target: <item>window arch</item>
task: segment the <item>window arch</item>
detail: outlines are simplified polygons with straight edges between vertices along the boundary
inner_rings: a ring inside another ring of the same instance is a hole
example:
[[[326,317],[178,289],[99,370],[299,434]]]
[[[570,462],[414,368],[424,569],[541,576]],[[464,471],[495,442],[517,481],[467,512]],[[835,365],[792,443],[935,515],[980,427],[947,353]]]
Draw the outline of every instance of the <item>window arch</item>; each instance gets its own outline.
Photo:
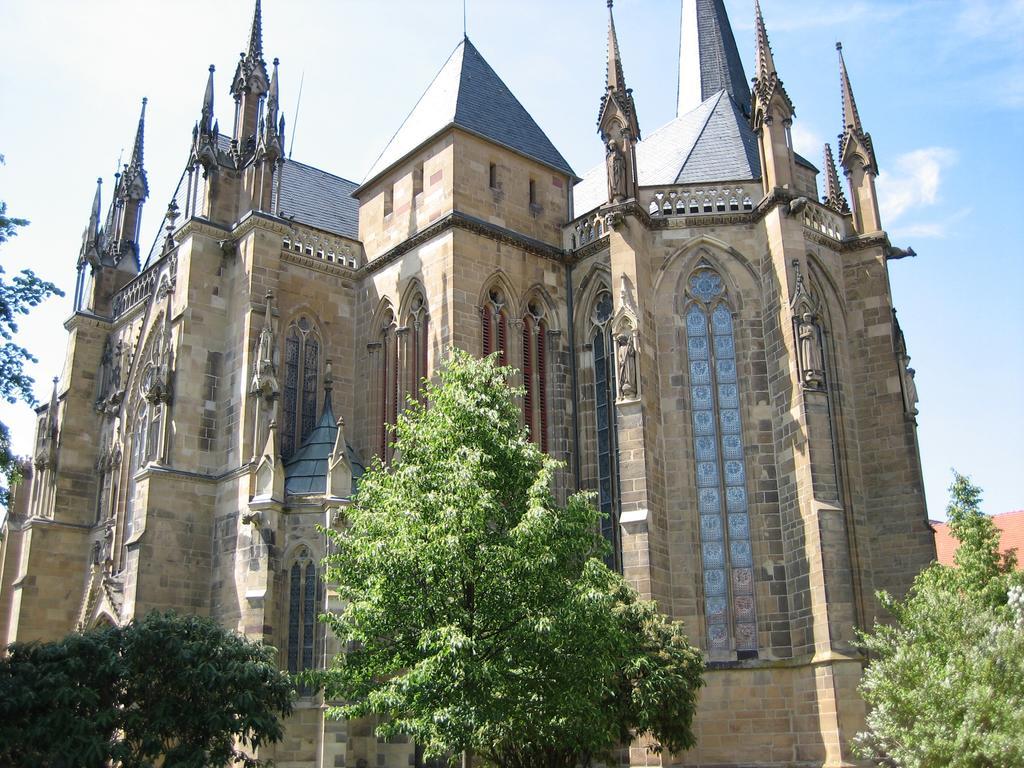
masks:
[[[496,285],[487,292],[487,297],[482,308],[482,344],[484,357],[498,352],[499,362],[502,366],[508,365],[509,360],[508,349],[508,300],[506,294]]]
[[[378,406],[379,450],[382,460],[386,462],[392,458],[393,450],[389,436],[390,429],[397,421],[399,396],[398,337],[394,314],[389,305],[385,310],[381,319],[376,343],[378,354],[377,366],[378,386]]]
[[[543,452],[547,453],[549,449],[548,426],[549,407],[548,402],[548,324],[544,305],[538,298],[528,301],[522,324],[522,370],[524,390],[523,406],[525,423],[531,438]]]
[[[321,339],[314,320],[303,313],[290,324],[284,338],[284,375],[281,441],[283,457],[287,458],[297,449],[316,425],[318,385],[320,378]]]
[[[288,609],[287,664],[289,673],[293,674],[317,667],[321,643],[318,630],[317,616],[323,603],[323,586],[315,563],[309,549],[303,545],[295,554],[288,569]],[[303,694],[308,695],[309,691],[304,689]]]
[[[616,414],[615,409],[616,369],[613,332],[611,326],[614,309],[611,292],[603,288],[596,296],[591,317],[592,328],[590,334],[594,373],[595,409],[597,448],[598,499],[599,509],[605,516],[602,521],[602,533],[611,546],[608,565],[618,570],[622,570],[621,532],[619,522],[619,469],[617,449]]]
[[[425,299],[422,292],[417,292],[410,303],[406,321],[406,326],[408,335],[406,359],[406,365],[408,381],[408,392],[415,399],[422,400],[424,396],[423,389],[423,380],[427,377],[429,320]]]
[[[710,650],[748,652],[757,650],[757,631],[754,601],[754,579],[733,315],[722,276],[705,263],[691,276],[687,287],[685,316],[701,547],[705,615]]]

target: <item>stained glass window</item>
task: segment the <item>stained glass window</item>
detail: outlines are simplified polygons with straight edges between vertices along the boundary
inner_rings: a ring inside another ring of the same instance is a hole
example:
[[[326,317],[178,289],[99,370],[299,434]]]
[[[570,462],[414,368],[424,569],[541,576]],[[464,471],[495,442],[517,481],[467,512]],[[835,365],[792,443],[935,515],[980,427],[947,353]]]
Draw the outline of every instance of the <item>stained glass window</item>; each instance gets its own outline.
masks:
[[[522,323],[522,368],[524,391],[523,407],[524,411],[524,420],[532,439],[544,452],[548,451],[547,417],[548,413],[548,391],[546,349],[546,338],[548,329],[544,314],[543,306],[537,302],[530,302]]]
[[[593,315],[594,330],[591,341],[594,367],[595,407],[597,448],[598,492],[599,509],[605,516],[602,521],[602,532],[612,548],[607,562],[613,569],[622,570],[622,561],[618,490],[619,484],[616,439],[615,394],[615,358],[613,341],[610,328],[613,309],[611,294],[604,290],[597,298]]]
[[[379,337],[380,343],[378,364],[379,386],[379,449],[382,460],[389,461],[393,452],[391,441],[390,429],[397,421],[399,394],[398,345],[394,316],[389,309],[383,319]]]
[[[422,390],[423,382],[427,375],[429,324],[429,320],[423,295],[419,294],[412,301],[406,325],[408,329],[408,347],[407,362],[409,386],[409,392],[413,398],[422,400],[423,396]]]
[[[316,667],[318,615],[323,596],[322,585],[318,577],[317,568],[308,550],[303,547],[298,553],[289,570],[287,638],[287,663],[289,673],[293,674]],[[303,689],[303,695],[308,695],[309,689]]]
[[[282,455],[286,458],[291,455],[314,428],[316,421],[321,349],[321,344],[314,322],[306,315],[291,324],[285,337],[284,362],[284,378],[282,396],[282,416],[283,422],[281,431]]]
[[[708,268],[701,268],[689,281],[689,305],[686,310],[687,349],[701,546],[705,614],[710,649],[716,651],[753,651],[757,649],[757,631],[753,592],[754,581],[738,383],[733,315],[727,300],[724,282],[719,274]]]
[[[503,293],[496,288],[489,291],[487,300],[482,310],[482,340],[483,354],[487,356],[495,352],[499,352],[499,363],[503,366],[508,365],[508,316],[506,310],[506,300]]]

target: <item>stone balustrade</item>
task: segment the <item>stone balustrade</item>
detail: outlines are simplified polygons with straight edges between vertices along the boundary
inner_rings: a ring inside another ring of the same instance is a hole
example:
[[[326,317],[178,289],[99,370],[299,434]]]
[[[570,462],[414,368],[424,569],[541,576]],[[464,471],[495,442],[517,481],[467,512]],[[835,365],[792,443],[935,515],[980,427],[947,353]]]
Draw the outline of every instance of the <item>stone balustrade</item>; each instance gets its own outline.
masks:
[[[300,253],[307,257],[334,264],[351,269],[358,269],[361,265],[361,257],[358,245],[342,238],[329,235],[299,226],[293,225],[291,233],[282,239],[282,249],[294,253]]]

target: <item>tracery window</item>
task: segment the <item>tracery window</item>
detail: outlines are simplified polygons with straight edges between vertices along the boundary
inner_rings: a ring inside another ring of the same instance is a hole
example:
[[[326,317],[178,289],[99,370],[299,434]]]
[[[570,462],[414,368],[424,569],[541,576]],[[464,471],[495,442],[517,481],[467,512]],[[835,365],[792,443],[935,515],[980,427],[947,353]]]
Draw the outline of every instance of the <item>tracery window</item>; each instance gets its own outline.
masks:
[[[508,325],[507,300],[503,292],[495,287],[488,292],[488,297],[482,309],[482,343],[484,356],[499,352],[499,361],[502,366],[508,365],[509,360],[508,349]]]
[[[318,625],[316,619],[323,600],[323,590],[317,567],[307,547],[303,547],[297,552],[288,572],[288,633],[287,656],[288,671],[292,674],[314,668],[317,661],[318,643],[317,633]]]
[[[537,300],[529,302],[522,324],[522,370],[524,390],[523,408],[524,412],[524,420],[532,440],[544,453],[548,452],[548,377],[547,340],[548,326],[542,304]]]
[[[321,351],[321,340],[315,324],[308,316],[302,315],[290,324],[285,338],[283,404],[281,439],[282,443],[282,455],[286,458],[292,454],[315,427],[317,411],[317,399]]]
[[[408,341],[406,365],[408,376],[408,390],[410,395],[417,400],[423,400],[423,381],[427,375],[429,318],[424,298],[422,293],[418,293],[412,300],[406,322],[408,330]]]
[[[134,533],[135,521],[135,500],[136,484],[135,477],[140,470],[156,457],[157,440],[159,432],[160,405],[142,401],[137,410],[131,437],[128,472],[128,480],[125,504],[125,512],[122,530],[122,556],[120,560],[121,570],[126,566],[125,552],[127,543]]]
[[[386,462],[391,459],[393,452],[391,441],[390,430],[397,422],[399,395],[398,340],[396,327],[393,314],[389,308],[383,319],[379,335],[378,373],[379,399],[379,447],[381,459]]]
[[[757,632],[754,599],[754,578],[735,344],[733,314],[722,277],[710,267],[701,266],[689,280],[685,313],[702,561],[704,601],[709,647],[712,651],[757,651]]]
[[[615,383],[616,368],[613,333],[611,327],[613,305],[611,293],[604,289],[597,297],[592,317],[593,329],[591,335],[594,374],[596,433],[597,443],[598,497],[599,510],[605,515],[602,521],[602,533],[611,546],[611,553],[608,560],[609,566],[617,570],[622,569],[621,535],[619,521],[619,470],[616,440]]]

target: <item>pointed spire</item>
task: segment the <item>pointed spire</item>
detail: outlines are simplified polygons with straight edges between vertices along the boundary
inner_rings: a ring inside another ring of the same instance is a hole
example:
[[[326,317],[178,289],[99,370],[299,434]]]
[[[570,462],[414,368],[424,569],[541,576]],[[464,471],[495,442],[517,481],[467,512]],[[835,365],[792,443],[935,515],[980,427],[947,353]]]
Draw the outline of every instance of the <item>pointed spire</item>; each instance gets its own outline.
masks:
[[[755,0],[756,20],[755,29],[756,45],[755,79],[763,80],[777,74],[772,52],[765,25],[759,1]]]
[[[608,69],[606,79],[606,85],[608,89],[626,91],[625,81],[613,15],[613,0],[608,0],[607,5],[609,14],[608,33],[608,49],[607,53],[608,63]]]
[[[278,119],[279,97],[279,59],[274,57],[273,64],[273,72],[270,84],[266,112],[266,124],[268,132],[272,133],[276,131]]]
[[[100,228],[101,202],[102,178],[98,177],[96,181],[96,190],[90,214],[88,229],[88,242],[95,242],[99,239]]]
[[[840,213],[849,213],[850,209],[839,179],[837,168],[830,144],[826,143],[824,149],[824,160],[826,176],[825,182],[826,186],[823,201],[824,205]]]
[[[681,0],[680,58],[677,118],[687,114],[716,93],[725,89],[746,117],[751,114],[750,89],[723,0]]]
[[[131,158],[129,164],[129,168],[133,168],[142,169],[144,160],[144,145],[145,115],[148,99],[143,96],[140,115],[135,139]]]
[[[215,67],[212,63],[209,67],[209,74],[205,91],[201,113],[201,131],[205,134],[209,133],[212,129],[212,125],[214,113],[214,79]]]
[[[259,61],[263,59],[262,36],[262,23],[261,0],[256,0],[253,19],[251,27],[247,57],[253,61]]]
[[[837,42],[836,46],[839,59],[843,106],[844,129],[861,131],[862,127],[859,114],[854,97],[843,54],[842,42]]]

